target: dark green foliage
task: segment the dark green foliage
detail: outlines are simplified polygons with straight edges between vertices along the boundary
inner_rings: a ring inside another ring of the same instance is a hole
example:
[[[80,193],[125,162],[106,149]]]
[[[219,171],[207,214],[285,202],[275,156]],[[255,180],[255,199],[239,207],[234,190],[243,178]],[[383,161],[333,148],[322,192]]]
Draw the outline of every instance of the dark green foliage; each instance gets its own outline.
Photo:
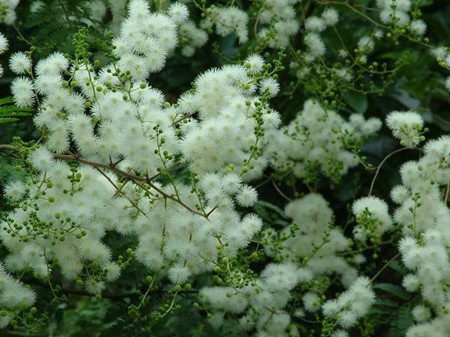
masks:
[[[20,116],[21,117],[31,116],[31,113],[34,112],[34,109],[25,107],[19,107],[14,105],[14,101],[13,97],[6,97],[1,99],[0,100],[0,124],[18,121]]]
[[[88,5],[90,1],[86,0],[70,0],[66,1],[58,0],[45,0],[43,6],[37,11],[26,16],[26,19],[18,29],[23,30],[22,35],[28,36],[32,36],[31,43],[37,47],[37,52],[41,58],[57,50],[64,53],[73,53],[72,36],[80,29],[87,26],[87,22],[96,23],[92,16]],[[89,31],[92,37],[101,39],[103,35],[99,28],[103,26],[101,24],[90,25]]]

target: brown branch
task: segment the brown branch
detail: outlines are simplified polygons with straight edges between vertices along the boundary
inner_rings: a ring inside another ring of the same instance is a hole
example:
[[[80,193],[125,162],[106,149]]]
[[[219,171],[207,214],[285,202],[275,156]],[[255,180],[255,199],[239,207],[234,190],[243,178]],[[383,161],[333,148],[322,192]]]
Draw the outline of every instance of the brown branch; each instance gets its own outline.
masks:
[[[173,126],[188,118],[192,117],[197,111],[190,113],[185,115],[174,121],[173,121],[171,125]]]
[[[387,155],[386,156],[378,166],[376,172],[372,181],[370,187],[368,194],[368,196],[372,196],[370,195],[372,194],[375,182],[379,174],[381,168],[388,159],[392,156],[400,152],[408,150],[414,150],[421,151],[423,150],[419,148],[415,148],[403,147],[392,152]]]
[[[16,150],[16,147],[14,145],[4,144],[0,144],[0,150],[3,151],[12,150]]]
[[[71,155],[59,155],[55,154],[54,158],[68,161],[72,160],[94,167],[100,167],[105,168],[125,177],[134,182],[139,181],[143,182],[147,184],[165,198],[172,200],[178,203],[192,213],[202,216],[207,218],[207,216],[193,209],[179,199],[173,196],[168,194],[151,182],[151,179],[147,177],[141,177],[119,169],[112,164],[106,164],[92,161],[81,157],[77,154]],[[142,188],[144,187],[142,185],[136,184]],[[148,192],[148,189],[144,189]]]
[[[141,213],[146,216],[146,213],[142,210],[139,207],[135,202],[127,197],[120,187],[117,186],[111,179],[111,178],[106,175],[100,168],[96,167],[96,170],[102,174],[116,189],[116,194],[120,194],[126,198],[132,205],[135,209],[136,209]]]
[[[399,257],[400,257],[401,254],[399,253],[393,257],[375,274],[370,281],[370,283],[373,283],[378,276],[387,268],[390,264],[391,263]]]
[[[192,213],[207,218],[209,214],[204,214],[193,209],[178,198],[168,194],[161,189],[151,181],[160,175],[159,174],[152,177],[144,177],[135,175],[128,172],[120,169],[115,166],[122,160],[117,161],[116,163],[112,163],[108,164],[97,162],[80,157],[78,154],[53,154],[53,158],[68,161],[75,161],[91,166],[95,168],[103,168],[107,169],[127,178],[142,188],[144,187],[136,182],[143,182],[147,184],[165,198],[173,201],[179,204],[185,208]],[[0,144],[0,150],[17,150],[17,146],[9,145]],[[144,189],[149,193],[148,189]],[[175,165],[179,163],[177,162]]]
[[[207,214],[206,212],[206,218],[208,218],[217,208],[217,206],[213,207]]]
[[[271,181],[271,179],[273,178],[269,177],[268,178],[260,183],[253,188],[257,189],[261,187]]]
[[[284,198],[288,201],[290,202],[294,201],[292,199],[287,196],[282,192],[274,181],[272,181],[272,183],[277,192]]]
[[[131,174],[129,172],[118,169],[113,163],[110,164],[106,164],[93,161],[81,157],[77,154],[69,155],[54,154],[53,156],[54,158],[66,161],[75,161],[94,167],[99,167],[108,169],[118,174],[126,177],[130,179],[131,180],[135,181],[135,180],[147,182],[147,178],[146,177],[142,177]]]
[[[147,177],[148,180],[153,180],[159,177],[162,173],[160,172],[150,177]],[[176,162],[168,168],[168,170],[172,169],[174,167],[181,164],[181,161],[178,161]]]
[[[267,176],[267,179],[263,181],[254,187],[257,189],[266,184],[270,182],[272,182],[273,187],[274,187],[279,194],[285,199],[290,202],[294,201],[293,200],[284,194],[275,182],[275,181],[272,180],[272,178],[265,175],[266,178]]]

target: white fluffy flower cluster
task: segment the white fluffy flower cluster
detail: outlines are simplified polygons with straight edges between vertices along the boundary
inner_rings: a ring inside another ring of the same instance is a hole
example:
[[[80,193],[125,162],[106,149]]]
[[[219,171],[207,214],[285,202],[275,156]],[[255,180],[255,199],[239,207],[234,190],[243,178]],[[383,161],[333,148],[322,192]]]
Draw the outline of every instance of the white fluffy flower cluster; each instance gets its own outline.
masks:
[[[20,75],[28,72],[31,71],[31,58],[24,53],[22,52],[17,52],[10,56],[9,66],[12,71],[16,74]]]
[[[408,330],[406,336],[411,337],[422,335],[445,336],[449,330],[450,326],[448,317],[450,312],[450,298],[446,289],[450,278],[450,265],[448,249],[448,243],[444,242],[440,231],[436,229],[429,229],[423,233],[421,243],[411,237],[404,237],[400,242],[399,248],[402,255],[403,264],[413,272],[409,274],[403,279],[403,285],[408,291],[413,292],[419,291],[426,302],[433,310],[435,314],[432,320],[429,307],[419,306],[414,308],[413,315],[417,323]]]
[[[427,27],[426,23],[421,19],[415,19],[417,20],[413,20],[410,22],[409,29],[414,35],[419,36],[419,37],[424,35],[426,31]]]
[[[431,49],[431,53],[438,63],[449,70],[450,70],[450,53],[448,52],[448,48],[441,46]],[[448,76],[445,81],[444,84],[446,88],[446,89],[450,91],[450,76]]]
[[[2,309],[6,308],[10,310],[21,309],[26,308],[32,306],[35,302],[36,296],[35,292],[13,277],[7,272],[2,264],[0,264],[0,305]],[[0,316],[0,328],[3,328],[7,326],[12,318],[11,316],[5,315]]]
[[[172,19],[172,21],[178,25],[179,46],[183,55],[187,57],[193,56],[196,49],[201,47],[208,41],[208,35],[205,30],[197,27],[194,21],[189,19],[189,12],[187,6],[181,1],[166,1],[163,6],[164,10],[159,14],[164,13]],[[94,26],[100,23],[104,26],[107,25],[110,30],[116,35],[120,35],[123,21],[127,19],[127,6],[128,0],[118,0],[112,1],[97,0],[93,1],[89,1],[87,5],[90,11],[90,16],[87,18],[82,18],[81,21],[88,26]],[[43,9],[44,3],[41,1],[34,1],[30,8],[31,12],[36,12]],[[106,23],[104,19],[107,12],[111,14],[112,19]],[[152,2],[146,0],[146,8],[148,9]],[[81,19],[74,17],[70,17],[70,20],[77,21]]]
[[[4,52],[8,50],[9,44],[9,43],[6,37],[0,31],[0,55],[4,53]],[[4,70],[3,66],[0,63],[0,78],[3,76]]]
[[[324,55],[326,51],[325,45],[321,38],[320,33],[324,31],[326,28],[331,27],[337,24],[339,19],[338,12],[332,8],[328,8],[323,12],[321,17],[315,16],[310,16],[306,19],[305,23],[305,27],[308,33],[305,35],[304,40],[305,43],[308,48],[308,53],[304,56],[311,61],[315,59]]]
[[[14,98],[16,105],[20,107],[32,107],[35,102],[35,97],[34,93],[35,87],[32,81],[27,77],[16,77],[12,82],[11,88],[11,92]]]
[[[83,267],[89,263],[96,261],[102,270],[106,271],[106,281],[114,281],[120,273],[119,265],[111,260],[111,251],[101,240],[107,230],[122,226],[130,215],[127,209],[126,199],[113,198],[116,189],[93,168],[83,167],[77,172],[79,183],[74,183],[67,178],[74,174],[66,163],[54,160],[50,152],[43,147],[35,151],[30,158],[32,165],[41,172],[40,180],[46,183],[29,185],[27,195],[22,197],[22,202],[25,206],[31,200],[35,200],[35,204],[31,207],[18,208],[9,214],[8,220],[2,223],[0,234],[1,240],[11,253],[5,258],[5,266],[11,271],[16,273],[30,268],[36,278],[44,279],[53,271],[47,266],[50,260],[57,258],[64,278],[68,280],[75,280],[82,277]],[[91,285],[95,284],[99,291],[95,291],[89,286],[87,290],[96,294],[104,288],[103,280],[87,278]],[[109,179],[115,179],[112,175]]]
[[[394,24],[401,27],[405,26],[410,22],[410,18],[408,14],[411,8],[411,0],[377,0],[377,7],[381,9],[380,16],[381,21],[385,24]]]
[[[181,52],[185,57],[190,57],[194,55],[196,49],[201,47],[206,44],[208,39],[208,35],[204,29],[198,28],[192,20],[189,20],[182,22],[179,28],[180,42],[181,47],[182,45]]]
[[[250,207],[258,200],[257,191],[242,180],[260,173],[268,162],[252,153],[258,139],[263,143],[265,131],[275,128],[279,122],[279,114],[270,109],[260,95],[265,86],[258,83],[264,60],[255,54],[250,61],[259,66],[248,69],[241,64],[210,70],[196,79],[192,90],[182,96],[176,105],[164,104],[164,94],[143,82],[147,76],[163,67],[167,53],[175,47],[177,24],[186,17],[181,5],[165,14],[152,14],[144,0],[132,0],[129,7],[129,15],[122,25],[120,36],[114,40],[115,52],[120,60],[97,71],[94,66],[80,62],[73,65],[62,53],[54,53],[36,64],[34,78],[18,77],[12,84],[12,90],[17,106],[31,106],[38,101],[38,112],[34,118],[35,125],[45,132],[44,140],[31,151],[28,159],[34,176],[24,183],[10,182],[4,192],[17,207],[1,224],[0,239],[10,253],[5,260],[5,267],[12,272],[32,271],[35,277],[43,279],[54,273],[51,266],[58,266],[64,279],[83,284],[88,292],[97,294],[120,276],[120,263],[113,260],[113,252],[103,241],[107,231],[114,231],[124,235],[136,235],[138,241],[133,255],[151,272],[167,277],[175,284],[183,284],[192,276],[213,269],[219,253],[230,258],[247,245],[250,240],[262,227],[262,220],[252,213],[240,218],[235,205]],[[175,165],[183,165],[196,174],[195,182],[177,181],[169,171]],[[164,172],[170,181],[164,186],[155,180]],[[243,169],[245,160],[250,167],[247,176],[234,171]],[[72,75],[68,82],[63,76],[66,70]],[[69,166],[66,161],[79,162]],[[254,134],[259,127],[260,135]]]
[[[443,315],[440,315],[427,323],[417,324],[414,325],[407,330],[405,337],[419,337],[423,336],[444,337],[448,336],[448,331],[450,331],[450,321],[447,314]]]
[[[423,245],[419,244],[413,237],[405,237],[400,241],[399,248],[402,255],[402,260],[406,267],[415,272],[412,274],[408,274],[403,283],[406,289],[411,292],[420,290],[424,299],[435,308],[439,309],[450,301],[443,287],[448,280],[450,269],[450,265],[447,248],[443,241],[440,232],[435,229],[429,229],[423,233]]]
[[[425,155],[420,160],[407,162],[402,166],[400,171],[402,184],[394,188],[391,193],[393,200],[400,205],[396,210],[394,216],[395,222],[403,226],[403,230],[406,234],[413,235],[417,235],[431,228],[437,228],[447,243],[450,239],[450,231],[446,225],[450,219],[450,213],[448,208],[442,198],[441,186],[445,186],[450,183],[450,136],[444,136],[438,139],[428,141],[424,148]]]
[[[370,196],[359,199],[353,203],[352,210],[358,224],[354,229],[354,235],[357,240],[365,240],[367,236],[373,235],[373,233],[382,234],[391,229],[392,227],[392,219],[389,213],[387,202],[377,197]]]
[[[324,315],[330,318],[335,319],[342,328],[347,329],[353,327],[357,322],[357,320],[367,314],[375,299],[375,294],[371,288],[370,281],[367,277],[358,277],[351,285],[348,290],[342,293],[337,299],[328,301],[323,304],[322,308]]]
[[[217,35],[224,36],[234,32],[238,38],[240,44],[246,43],[248,40],[248,14],[243,10],[239,8],[235,7],[212,7],[207,10],[206,14],[206,18],[201,24],[202,29],[210,29],[215,25]]]
[[[411,111],[405,112],[393,111],[388,114],[386,121],[386,125],[390,128],[392,132],[394,137],[400,140],[401,145],[408,147],[415,147],[425,138],[422,136],[424,123],[423,119],[419,113]]]
[[[333,111],[324,109],[318,104],[309,99],[304,105],[303,109],[291,123],[282,129],[275,130],[268,135],[269,139],[266,151],[273,166],[280,170],[292,170],[296,177],[305,178],[312,174],[321,173],[330,178],[337,180],[351,168],[356,166],[359,162],[358,157],[345,147],[347,143],[360,142],[380,129],[381,121],[376,118],[365,119],[359,114],[352,114],[347,122],[339,115]]]
[[[170,280],[175,284],[184,284],[190,276],[213,270],[217,257],[219,240],[225,246],[222,251],[226,256],[231,257],[235,255],[239,249],[246,247],[254,234],[262,229],[262,221],[258,216],[250,214],[241,219],[236,211],[230,205],[217,208],[208,219],[200,216],[191,214],[188,210],[182,209],[175,202],[171,202],[167,205],[163,201],[154,203],[153,207],[147,207],[144,214],[140,214],[132,225],[139,236],[139,242],[136,252],[137,259],[154,272],[160,272],[164,265],[169,266],[168,275]],[[180,190],[183,201],[193,207],[198,201],[187,187]]]
[[[329,229],[333,222],[333,213],[327,204],[326,200],[319,194],[311,193],[286,205],[285,214],[292,219],[294,224],[298,225],[299,229],[296,233],[295,237],[291,237],[283,242],[281,251],[271,252],[271,246],[265,246],[266,254],[270,255],[284,261],[302,261],[304,257],[308,258],[307,268],[311,271],[315,279],[319,279],[325,275],[338,274],[341,276],[341,281],[344,285],[348,285],[353,282],[357,275],[356,270],[348,264],[344,258],[336,255],[337,253],[342,252],[349,246],[350,242],[339,229]],[[288,235],[290,231],[290,226],[283,230],[280,234],[284,233]],[[327,236],[327,242],[322,245],[325,236]],[[316,246],[321,246],[318,251],[314,251]]]
[[[256,64],[254,68],[248,69],[241,65],[229,65],[219,69],[213,69],[199,76],[195,82],[195,90],[182,95],[178,102],[178,110],[188,116],[198,112],[202,124],[193,119],[188,121],[182,125],[183,139],[181,145],[184,156],[190,160],[190,166],[193,171],[201,174],[210,171],[218,171],[231,164],[239,171],[243,166],[244,160],[248,157],[253,146],[258,145],[258,138],[254,131],[258,121],[252,116],[260,106],[257,94],[258,85],[264,88],[264,83],[260,84],[252,79],[262,71],[263,59],[259,56],[254,55],[248,63]],[[279,113],[269,108],[264,108],[262,112],[263,129],[268,131],[277,127],[280,122]],[[263,157],[253,158],[251,164],[254,168],[243,177],[247,179],[262,175],[262,170],[267,166],[267,160]]]
[[[375,46],[375,40],[370,36],[363,36],[358,40],[357,45],[359,53],[366,55],[370,53],[374,50]]]
[[[7,39],[4,34],[0,32],[0,54],[2,54],[6,51],[8,50],[9,44],[8,40]]]
[[[133,0],[130,4],[129,16],[121,23],[120,36],[114,40],[115,50],[115,54],[121,58],[116,66],[125,72],[130,71],[132,77],[137,80],[145,80],[150,73],[158,72],[164,67],[167,55],[177,46],[177,26],[187,19],[187,15],[179,14],[178,11],[168,11],[168,14],[156,13],[151,13],[147,2],[142,0]],[[181,11],[188,11],[184,4],[177,4],[184,9]]]
[[[436,314],[432,320],[418,320],[418,324],[408,330],[407,337],[413,337],[422,335],[445,336],[450,328],[448,324],[448,315],[450,307],[450,297],[448,296],[447,285],[450,281],[450,271],[449,252],[450,232],[448,224],[450,220],[450,211],[442,197],[443,189],[450,183],[450,137],[445,136],[435,140],[428,141],[424,148],[424,155],[420,160],[407,162],[400,169],[402,184],[394,188],[391,193],[392,199],[400,206],[395,210],[394,221],[403,227],[404,237],[400,242],[399,247],[403,262],[412,272],[404,278],[403,285],[407,290],[412,292],[419,291],[426,302]]]
[[[298,32],[300,28],[300,24],[297,19],[294,6],[302,0],[264,0],[262,11],[260,13],[258,25],[259,23],[262,27],[258,31],[258,37],[261,39],[266,39],[270,48],[280,48],[285,47],[289,44],[290,38]],[[270,32],[275,35],[275,39],[271,36]]]
[[[310,271],[304,268],[299,268],[296,264],[288,262],[282,263],[272,263],[268,264],[255,281],[255,285],[236,289],[231,287],[206,287],[201,290],[201,298],[202,302],[208,305],[213,314],[209,322],[218,328],[224,323],[225,313],[240,314],[239,324],[246,330],[256,329],[258,336],[289,336],[286,332],[291,322],[291,316],[284,309],[291,297],[290,292],[294,287],[300,283],[306,283],[312,281],[312,275]]]
[[[93,20],[88,24],[92,24],[96,21],[103,21],[103,19],[107,12],[107,8],[106,4],[107,2],[103,0],[96,0],[88,2],[88,5],[90,9],[91,15]]]
[[[377,6],[380,10],[380,20],[385,24],[392,24],[401,27],[406,27],[415,35],[419,37],[424,35],[427,27],[424,21],[420,19],[416,19],[412,20],[409,14],[412,6],[412,0],[377,0]]]
[[[12,25],[14,24],[17,18],[16,12],[16,8],[19,4],[20,0],[2,0],[1,2],[0,0],[1,11],[0,22],[1,24]]]

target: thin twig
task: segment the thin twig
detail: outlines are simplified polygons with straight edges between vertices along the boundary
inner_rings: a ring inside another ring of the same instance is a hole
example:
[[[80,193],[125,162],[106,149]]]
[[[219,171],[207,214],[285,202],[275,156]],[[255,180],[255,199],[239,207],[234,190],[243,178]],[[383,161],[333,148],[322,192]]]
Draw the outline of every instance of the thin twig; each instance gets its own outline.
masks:
[[[414,108],[410,109],[410,111],[416,111],[414,110],[426,112],[432,115],[432,116],[436,118],[442,122],[448,125],[450,125],[450,122],[447,120],[441,117],[435,113],[433,113],[430,109],[419,107]]]
[[[268,178],[254,187],[256,189],[257,189],[271,181],[271,179],[269,176]]]
[[[146,213],[142,210],[139,207],[134,201],[127,197],[120,187],[119,187],[113,182],[111,178],[106,175],[100,168],[96,167],[95,169],[101,174],[113,185],[116,190],[116,194],[120,194],[126,198],[138,212],[142,213],[145,217],[146,215]]]
[[[389,27],[379,23],[364,13],[354,7],[349,3],[348,2],[330,1],[324,1],[316,0],[317,3],[324,5],[337,5],[346,7],[357,14],[362,17],[376,26],[387,29]]]
[[[389,265],[391,263],[400,256],[400,253],[398,253],[387,262],[372,278],[370,281],[370,283],[374,283],[373,282]]]
[[[272,181],[272,183],[274,187],[281,196],[287,200],[287,201],[292,202],[293,200],[287,196],[282,192],[274,181]]]
[[[174,121],[171,125],[172,126],[174,126],[184,120],[189,118],[193,116],[197,111],[194,112],[189,114],[187,114]]]
[[[16,150],[16,146],[7,144],[0,144],[0,150],[3,151],[12,150]]]
[[[371,183],[370,189],[368,193],[368,195],[369,197],[372,193],[374,186],[376,180],[379,174],[381,168],[387,160],[388,159],[392,156],[400,152],[407,150],[414,150],[423,151],[419,148],[400,148],[388,154],[378,166],[374,177]]]

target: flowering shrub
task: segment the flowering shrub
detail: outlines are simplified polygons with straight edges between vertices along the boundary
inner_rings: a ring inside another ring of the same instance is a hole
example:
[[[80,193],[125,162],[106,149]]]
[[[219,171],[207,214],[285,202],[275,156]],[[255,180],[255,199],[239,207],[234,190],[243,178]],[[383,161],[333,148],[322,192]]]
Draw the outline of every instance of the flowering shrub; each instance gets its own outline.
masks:
[[[333,337],[366,336],[448,336],[450,332],[450,211],[448,205],[450,178],[450,143],[448,123],[450,52],[444,44],[450,37],[444,26],[450,11],[450,5],[438,0],[317,1],[293,0],[225,1],[192,0],[44,1],[25,2],[0,0],[0,76],[3,96],[0,100],[0,189],[0,327],[6,334],[76,336],[83,334],[131,336],[310,336]]]

